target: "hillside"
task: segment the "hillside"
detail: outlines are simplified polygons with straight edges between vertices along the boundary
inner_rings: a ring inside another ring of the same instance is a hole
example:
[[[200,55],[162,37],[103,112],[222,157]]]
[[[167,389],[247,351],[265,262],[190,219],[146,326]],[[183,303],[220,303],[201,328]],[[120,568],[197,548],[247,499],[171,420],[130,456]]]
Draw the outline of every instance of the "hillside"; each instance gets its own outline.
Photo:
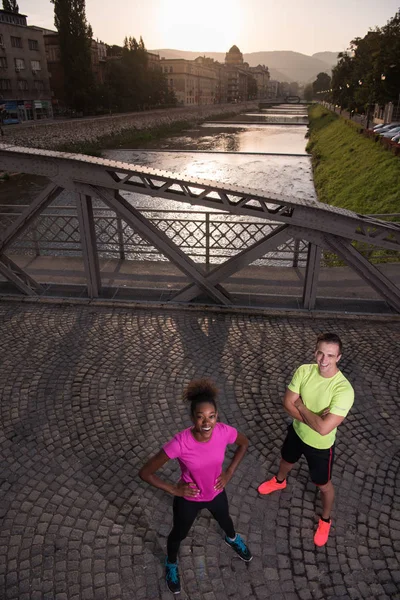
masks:
[[[314,80],[319,72],[325,72],[330,73],[332,67],[337,61],[337,53],[331,52],[323,52],[310,56],[296,52],[288,51],[264,51],[244,54],[244,60],[254,67],[260,64],[268,66],[271,74],[271,78],[280,81],[297,81],[300,83],[307,83]],[[151,51],[167,59],[172,58],[184,58],[190,60],[194,59],[201,55],[212,58],[220,62],[225,62],[225,53],[219,52],[196,52],[171,49],[157,49]]]
[[[315,58],[324,62],[331,66],[335,65],[337,61],[337,57],[339,52],[320,52],[312,55],[312,58]]]

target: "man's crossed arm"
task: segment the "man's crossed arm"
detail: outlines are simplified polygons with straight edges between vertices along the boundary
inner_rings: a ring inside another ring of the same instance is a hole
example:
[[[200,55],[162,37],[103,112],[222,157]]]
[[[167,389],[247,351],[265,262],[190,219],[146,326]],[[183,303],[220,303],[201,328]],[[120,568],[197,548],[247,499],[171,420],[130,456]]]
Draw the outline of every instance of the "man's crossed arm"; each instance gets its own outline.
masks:
[[[287,389],[284,397],[283,404],[285,411],[294,418],[308,425],[312,429],[321,435],[327,435],[341,423],[345,419],[343,417],[329,413],[329,409],[326,410],[321,416],[310,411],[303,403],[299,394]]]

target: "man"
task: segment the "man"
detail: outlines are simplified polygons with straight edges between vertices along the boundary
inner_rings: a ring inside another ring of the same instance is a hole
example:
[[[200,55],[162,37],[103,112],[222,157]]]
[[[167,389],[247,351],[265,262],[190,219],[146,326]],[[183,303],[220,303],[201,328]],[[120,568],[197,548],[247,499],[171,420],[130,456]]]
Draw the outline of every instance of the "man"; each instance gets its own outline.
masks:
[[[320,488],[323,510],[313,542],[318,546],[322,546],[327,542],[331,523],[331,511],[334,500],[334,489],[331,478],[334,455],[334,445],[337,427],[342,423],[354,402],[354,390],[337,366],[342,354],[342,343],[338,335],[331,333],[322,333],[317,338],[315,354],[316,364],[301,365],[296,371],[286,391],[283,402],[284,409],[294,419],[288,430],[287,436],[282,447],[278,474],[270,480],[261,484],[258,489],[259,494],[267,494],[286,488],[286,477],[303,453],[307,461],[312,481]]]

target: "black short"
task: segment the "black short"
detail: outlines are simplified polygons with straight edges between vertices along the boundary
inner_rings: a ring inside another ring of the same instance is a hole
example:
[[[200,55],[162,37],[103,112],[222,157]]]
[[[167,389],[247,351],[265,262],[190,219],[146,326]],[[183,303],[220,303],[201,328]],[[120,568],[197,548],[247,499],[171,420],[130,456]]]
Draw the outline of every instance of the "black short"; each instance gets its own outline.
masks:
[[[330,481],[334,459],[334,444],[331,448],[325,449],[318,449],[308,445],[302,441],[295,431],[292,423],[288,429],[287,435],[281,450],[281,456],[286,462],[295,464],[303,454],[307,461],[311,478],[314,484],[319,485],[323,485]]]

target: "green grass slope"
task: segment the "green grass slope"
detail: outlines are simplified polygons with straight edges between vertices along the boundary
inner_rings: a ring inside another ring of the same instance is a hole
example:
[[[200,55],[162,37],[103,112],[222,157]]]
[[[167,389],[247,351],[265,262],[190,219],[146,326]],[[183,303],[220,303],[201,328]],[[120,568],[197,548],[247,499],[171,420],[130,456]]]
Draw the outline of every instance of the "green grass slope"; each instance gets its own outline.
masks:
[[[349,209],[362,214],[400,213],[400,159],[371,138],[367,138],[360,134],[360,128],[353,123],[346,121],[317,104],[309,108],[310,129],[307,149],[312,155],[315,187],[320,201],[333,205]]]

